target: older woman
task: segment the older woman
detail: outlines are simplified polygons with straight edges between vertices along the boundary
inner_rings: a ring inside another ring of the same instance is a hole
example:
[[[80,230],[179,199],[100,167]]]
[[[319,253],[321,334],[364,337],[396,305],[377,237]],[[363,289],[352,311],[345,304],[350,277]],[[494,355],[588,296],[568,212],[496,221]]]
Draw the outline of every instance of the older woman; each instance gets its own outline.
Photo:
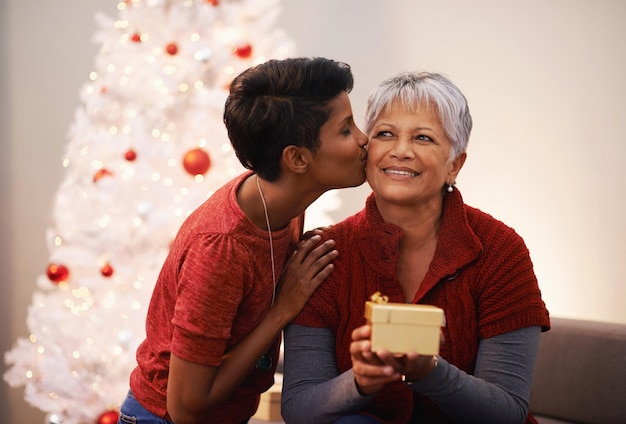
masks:
[[[486,213],[465,204],[455,182],[464,163],[472,122],[465,97],[449,79],[436,73],[403,73],[383,82],[369,98],[366,114],[366,132],[370,138],[366,172],[372,191],[363,210],[326,231],[324,237],[334,239],[341,254],[335,261],[335,271],[317,290],[306,307],[285,332],[285,361],[282,412],[287,423],[441,423],[445,422],[516,423],[535,422],[529,412],[530,391],[540,332],[549,328],[549,317],[540,293],[528,251],[521,237],[512,229]],[[410,352],[398,357],[384,350],[371,352],[370,327],[364,325],[364,304],[374,292],[381,292],[393,302],[429,304],[443,308],[446,317],[439,357]]]

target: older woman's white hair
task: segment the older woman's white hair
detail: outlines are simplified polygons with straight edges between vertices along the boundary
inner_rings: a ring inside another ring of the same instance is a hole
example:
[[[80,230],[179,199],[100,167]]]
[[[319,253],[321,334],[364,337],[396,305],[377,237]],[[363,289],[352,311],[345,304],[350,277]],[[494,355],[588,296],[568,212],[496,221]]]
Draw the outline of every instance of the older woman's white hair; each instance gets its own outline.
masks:
[[[412,111],[421,106],[431,107],[436,106],[438,110],[438,114],[445,132],[451,143],[452,150],[449,160],[453,160],[459,155],[466,151],[472,126],[472,120],[466,98],[455,84],[447,77],[439,73],[423,72],[403,72],[382,82],[369,97],[365,114],[365,132],[369,136],[375,121],[382,112],[395,101],[399,101],[407,108]]]

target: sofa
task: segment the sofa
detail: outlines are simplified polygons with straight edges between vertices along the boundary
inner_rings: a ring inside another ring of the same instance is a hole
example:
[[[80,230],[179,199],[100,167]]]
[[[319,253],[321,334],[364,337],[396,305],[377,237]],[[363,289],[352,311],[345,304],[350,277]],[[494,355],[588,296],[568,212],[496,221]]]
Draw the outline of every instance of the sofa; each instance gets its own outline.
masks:
[[[530,408],[539,424],[626,424],[626,324],[611,323],[556,317],[551,317],[551,330],[541,334],[539,349],[531,394]],[[276,424],[281,423],[279,412],[268,416],[256,416],[249,424]],[[280,402],[280,388],[278,387],[263,395],[267,401]]]
[[[626,424],[626,324],[621,324],[552,317],[550,331],[542,333],[536,365],[531,395],[530,408],[540,424],[576,423],[595,424]]]

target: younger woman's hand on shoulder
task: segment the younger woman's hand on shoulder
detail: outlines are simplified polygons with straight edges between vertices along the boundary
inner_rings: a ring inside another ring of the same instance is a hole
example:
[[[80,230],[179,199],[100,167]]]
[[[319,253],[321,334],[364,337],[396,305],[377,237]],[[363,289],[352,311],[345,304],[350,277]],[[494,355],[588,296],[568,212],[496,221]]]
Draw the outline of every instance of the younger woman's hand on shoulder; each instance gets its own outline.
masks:
[[[338,253],[334,248],[335,244],[334,240],[328,240],[320,244],[321,236],[316,234],[299,242],[297,249],[289,260],[282,274],[278,285],[274,309],[279,310],[288,315],[290,319],[295,318],[319,285],[329,276],[333,269],[332,261],[337,257]]]
[[[332,228],[332,224],[331,226],[318,227],[311,230],[305,232],[302,236],[302,241],[307,240],[313,236],[316,235],[321,235],[326,231]]]

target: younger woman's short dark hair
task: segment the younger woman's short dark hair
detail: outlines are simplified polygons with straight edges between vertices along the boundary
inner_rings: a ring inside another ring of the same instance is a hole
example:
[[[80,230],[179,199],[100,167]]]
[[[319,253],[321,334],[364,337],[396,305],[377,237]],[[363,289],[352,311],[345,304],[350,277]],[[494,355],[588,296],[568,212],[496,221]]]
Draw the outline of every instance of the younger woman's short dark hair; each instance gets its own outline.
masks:
[[[260,177],[272,181],[280,176],[280,159],[285,146],[294,145],[316,152],[320,145],[319,131],[330,115],[330,103],[343,92],[349,93],[353,87],[354,81],[350,66],[344,63],[322,58],[292,58],[280,60],[271,60],[248,69],[233,79],[225,106],[224,120],[230,140],[237,156],[243,166],[256,172]]]

